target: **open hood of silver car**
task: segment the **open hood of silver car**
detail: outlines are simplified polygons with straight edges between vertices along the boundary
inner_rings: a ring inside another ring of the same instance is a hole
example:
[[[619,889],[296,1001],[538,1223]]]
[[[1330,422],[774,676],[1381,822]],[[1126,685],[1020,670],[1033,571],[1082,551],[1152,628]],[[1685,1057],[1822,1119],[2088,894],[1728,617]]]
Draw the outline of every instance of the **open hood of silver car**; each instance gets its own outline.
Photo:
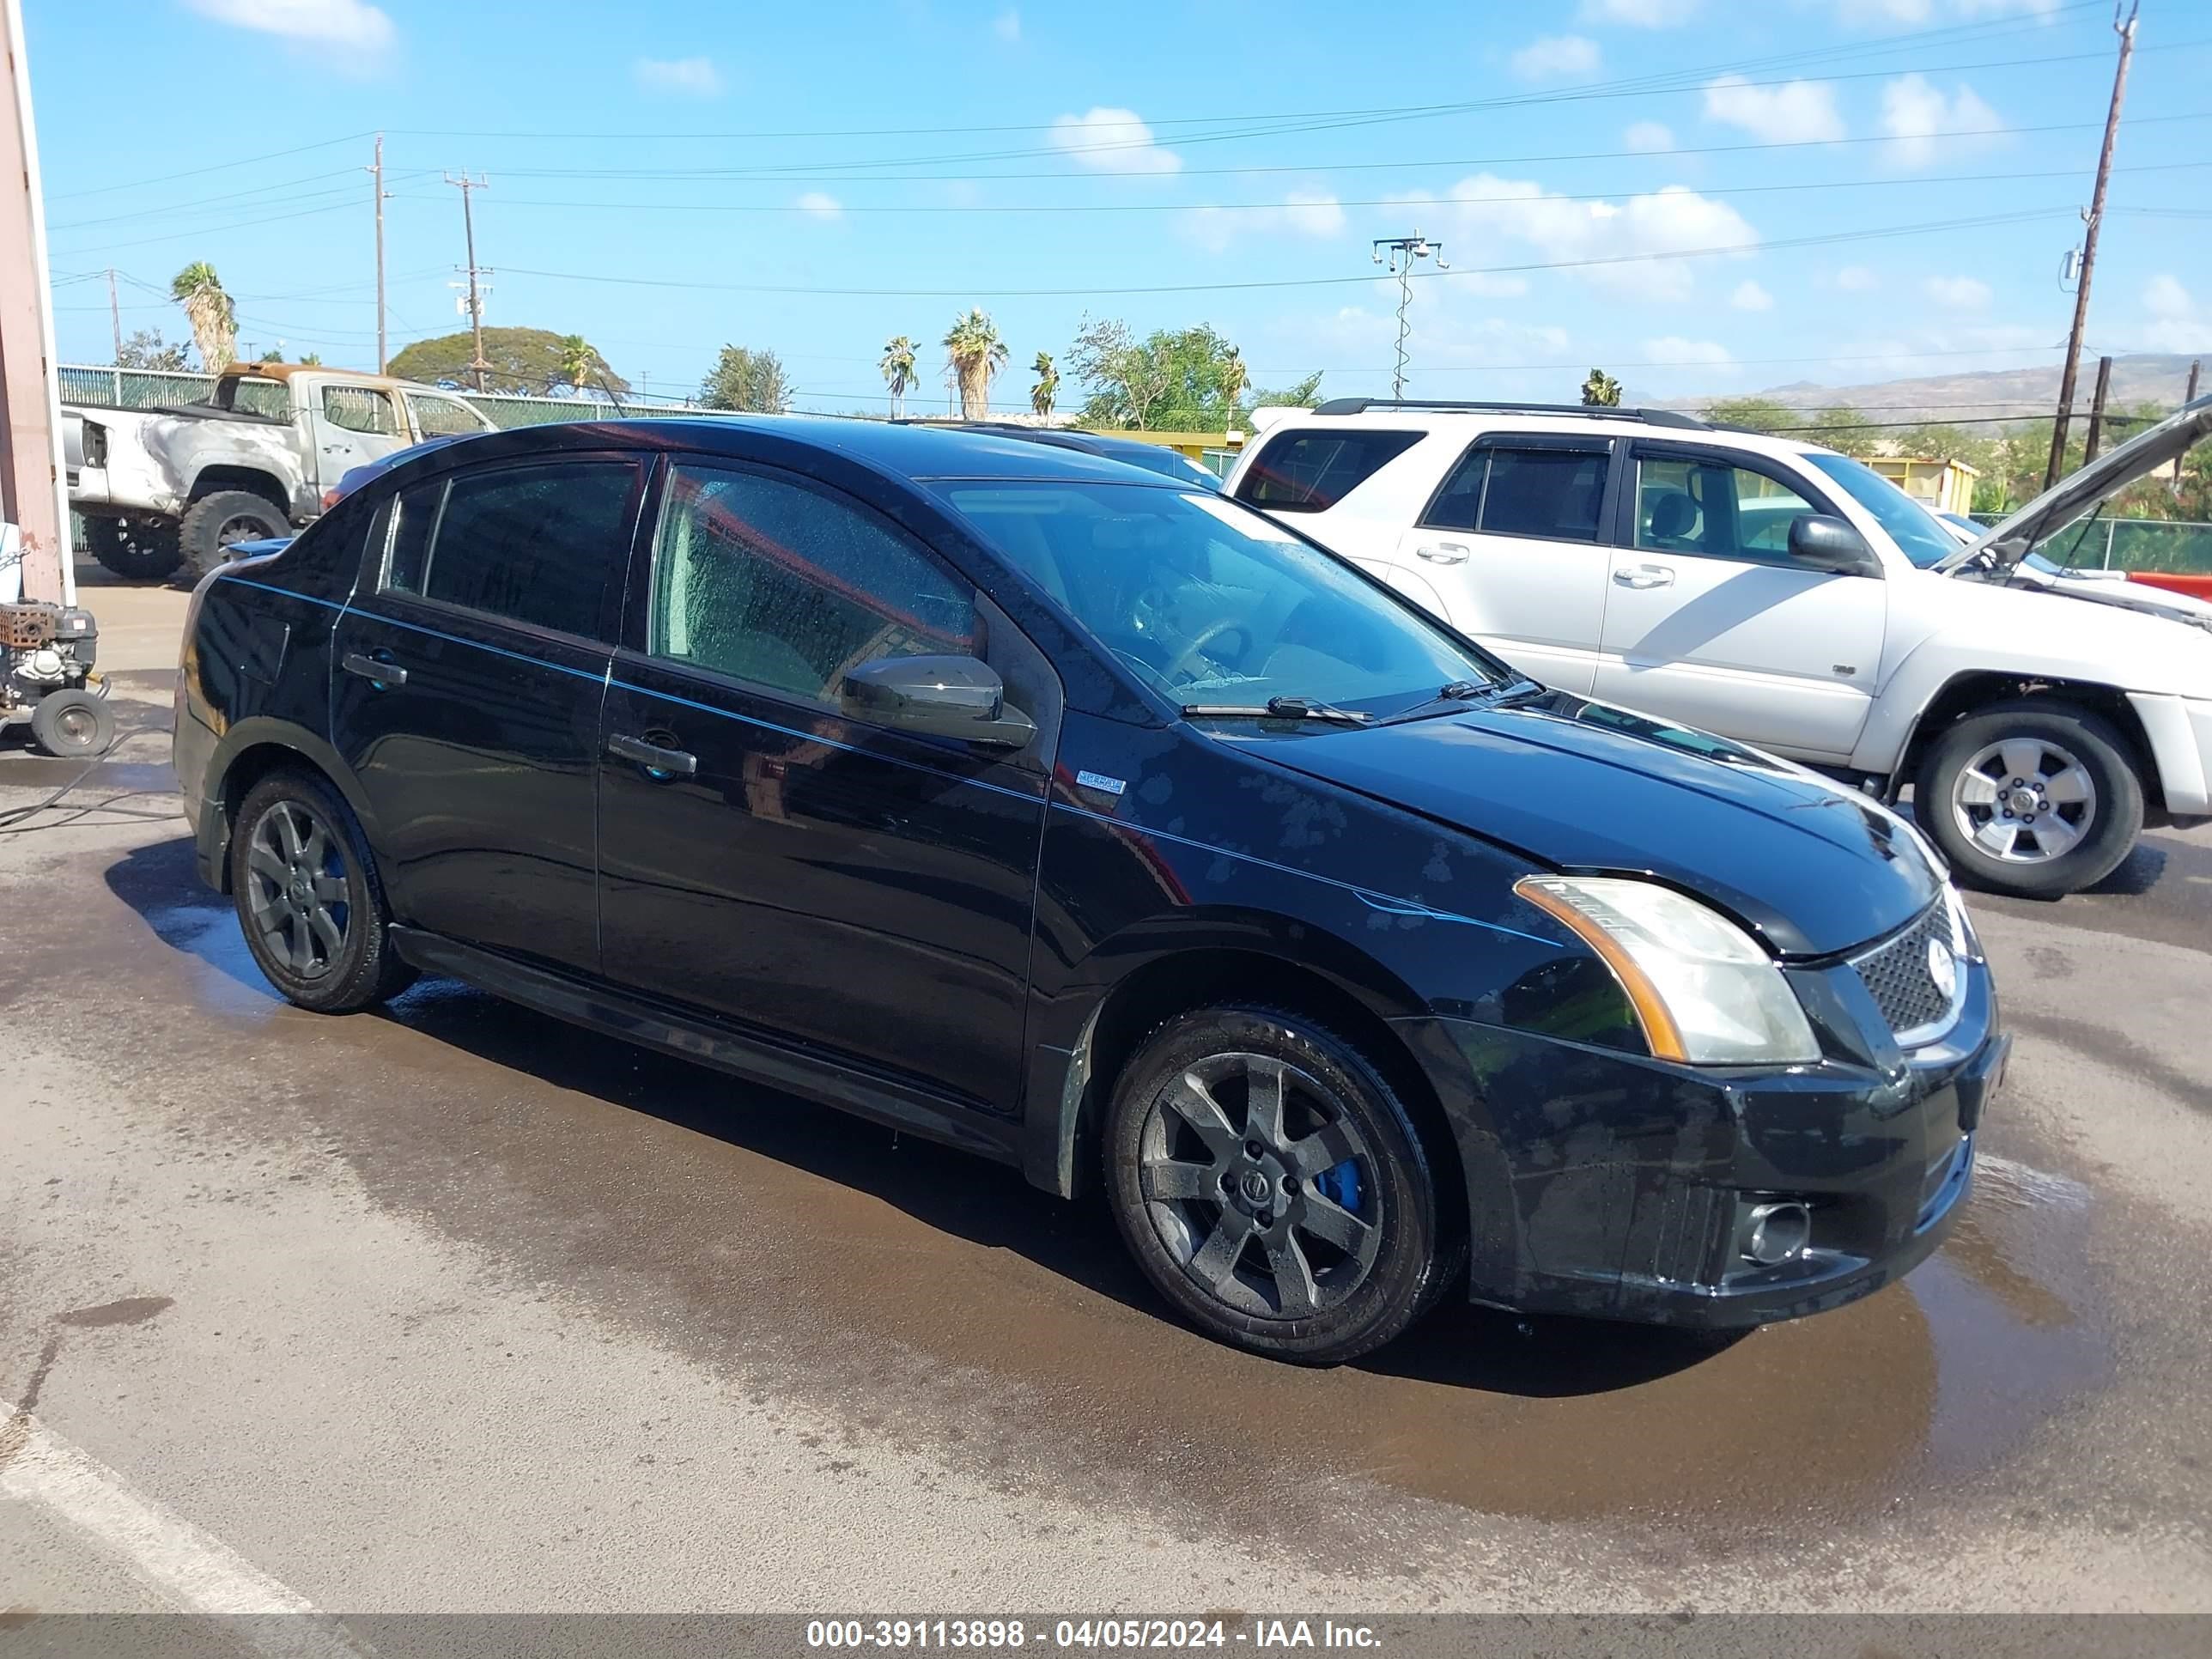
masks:
[[[2169,463],[2212,433],[2212,396],[2203,397],[2066,477],[1936,567],[1948,571],[1978,559],[2000,569],[2010,568],[2047,538],[2115,493]]]

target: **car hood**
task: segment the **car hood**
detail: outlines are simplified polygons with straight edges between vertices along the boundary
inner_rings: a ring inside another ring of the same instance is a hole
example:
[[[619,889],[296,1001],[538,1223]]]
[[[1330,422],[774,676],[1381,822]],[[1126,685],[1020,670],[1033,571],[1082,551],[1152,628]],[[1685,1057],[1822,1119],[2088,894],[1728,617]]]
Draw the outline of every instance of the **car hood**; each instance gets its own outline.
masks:
[[[1802,769],[1705,732],[1673,726],[1610,705],[1555,691],[1516,706],[1352,729],[1224,727],[1222,738],[1261,750],[1279,764],[1454,825],[1561,872],[1644,874],[1705,898],[1790,956],[1831,956],[1899,927],[1923,910],[1940,890],[1941,877],[1917,834],[1883,807]]]
[[[1977,559],[2001,568],[2014,565],[2038,544],[2099,502],[2179,456],[2212,433],[2212,395],[2197,399],[2135,437],[2071,473],[1936,567],[1947,572]]]
[[[2123,573],[2090,574],[2037,568],[2034,562],[2023,562],[2010,573],[2009,582],[2015,587],[2111,606],[2162,618],[2182,621],[2212,632],[2212,602],[2129,580]]]

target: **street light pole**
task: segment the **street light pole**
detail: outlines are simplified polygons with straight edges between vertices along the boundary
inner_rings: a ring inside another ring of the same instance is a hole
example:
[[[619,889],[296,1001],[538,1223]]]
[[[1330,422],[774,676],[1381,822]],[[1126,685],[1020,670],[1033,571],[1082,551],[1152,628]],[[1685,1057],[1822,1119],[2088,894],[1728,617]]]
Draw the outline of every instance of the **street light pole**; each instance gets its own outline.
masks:
[[[1430,240],[1416,231],[1410,236],[1375,240],[1372,245],[1372,261],[1378,264],[1387,264],[1389,272],[1399,279],[1400,295],[1396,315],[1395,358],[1392,398],[1403,398],[1409,359],[1411,281],[1414,264],[1422,258],[1433,258],[1439,271],[1450,268],[1441,256],[1442,243]]]
[[[473,356],[471,366],[477,392],[481,394],[486,391],[485,377],[489,366],[484,356],[483,336],[483,304],[478,282],[480,271],[474,250],[471,193],[475,189],[485,187],[487,181],[481,177],[471,179],[465,172],[458,180],[448,175],[445,181],[460,190],[464,206],[468,285],[468,306],[473,332]]]

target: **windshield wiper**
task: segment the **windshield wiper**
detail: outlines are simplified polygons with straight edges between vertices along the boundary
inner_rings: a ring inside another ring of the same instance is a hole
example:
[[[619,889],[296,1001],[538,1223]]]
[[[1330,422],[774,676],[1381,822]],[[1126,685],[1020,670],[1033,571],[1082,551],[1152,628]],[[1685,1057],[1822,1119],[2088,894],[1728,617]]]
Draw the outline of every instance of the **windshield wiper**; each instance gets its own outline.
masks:
[[[1356,725],[1368,724],[1373,717],[1366,712],[1338,708],[1300,696],[1273,696],[1263,705],[1196,704],[1183,705],[1181,712],[1187,718],[1253,718],[1311,720]]]
[[[1431,717],[1447,711],[1448,705],[1473,703],[1486,707],[1496,707],[1544,690],[1540,684],[1523,677],[1499,684],[1460,680],[1449,683],[1430,699],[1391,715],[1383,724],[1393,724]]]

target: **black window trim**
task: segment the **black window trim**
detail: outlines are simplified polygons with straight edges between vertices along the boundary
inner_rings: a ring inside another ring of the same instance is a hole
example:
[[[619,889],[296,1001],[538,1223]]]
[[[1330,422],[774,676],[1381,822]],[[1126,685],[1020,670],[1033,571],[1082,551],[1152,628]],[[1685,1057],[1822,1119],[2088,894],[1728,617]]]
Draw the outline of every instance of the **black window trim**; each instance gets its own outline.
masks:
[[[1494,536],[1501,539],[1542,541],[1577,546],[1607,546],[1609,528],[1613,523],[1624,466],[1620,464],[1625,440],[1602,434],[1547,432],[1519,432],[1499,429],[1479,434],[1443,473],[1413,527],[1457,535]],[[1453,477],[1477,450],[1499,448],[1552,450],[1604,455],[1607,469],[1595,528],[1591,535],[1581,537],[1483,531],[1480,527],[1482,505],[1486,502],[1489,477],[1486,471],[1482,501],[1478,502],[1475,529],[1466,530],[1429,523]]]
[[[1834,498],[1825,487],[1806,477],[1794,475],[1776,458],[1722,446],[1638,438],[1628,444],[1627,465],[1620,468],[1622,485],[1612,504],[1611,525],[1613,547],[1630,552],[1653,553],[1774,568],[1801,568],[1788,560],[1727,558],[1701,551],[1638,548],[1635,542],[1637,497],[1641,487],[1637,465],[1644,459],[1704,461],[1753,472],[1794,491],[1819,514],[1851,521],[1838,509]],[[1881,580],[1887,572],[1865,572]]]
[[[826,714],[866,729],[957,752],[967,747],[951,739],[938,742],[848,714],[834,696],[815,697],[746,678],[702,662],[655,655],[650,649],[651,611],[660,550],[660,530],[669,504],[673,472],[681,465],[751,475],[839,500],[888,529],[895,537],[921,553],[927,562],[969,591],[975,617],[975,656],[986,660],[988,644],[985,615],[975,600],[988,597],[987,590],[912,530],[885,512],[839,486],[796,471],[753,459],[710,452],[672,451],[661,453],[635,539],[631,580],[625,585],[621,635],[616,647],[618,662],[624,657],[662,672],[696,677],[708,684],[817,716]]]
[[[372,547],[364,552],[364,574],[373,555],[375,575],[365,600],[395,604],[400,611],[416,607],[433,616],[466,619],[486,627],[510,629],[532,639],[569,643],[595,653],[610,654],[615,648],[623,618],[622,599],[628,568],[635,563],[637,527],[653,478],[653,454],[643,450],[557,450],[453,469],[392,489],[380,507],[381,525],[372,533]],[[415,488],[434,485],[440,493],[428,547],[434,557],[452,484],[455,480],[579,463],[623,463],[633,471],[629,524],[612,599],[603,592],[598,635],[587,635],[392,586],[389,565],[398,496]]]
[[[1334,510],[1388,467],[1413,452],[1436,434],[1429,429],[1301,424],[1277,428],[1269,433],[1251,459],[1231,498],[1253,510],[1266,513],[1319,514]],[[1262,502],[1251,499],[1248,493],[1271,453],[1288,440],[1301,436],[1346,438],[1355,436],[1404,437],[1410,441],[1357,481],[1334,501],[1318,506],[1309,503]]]

